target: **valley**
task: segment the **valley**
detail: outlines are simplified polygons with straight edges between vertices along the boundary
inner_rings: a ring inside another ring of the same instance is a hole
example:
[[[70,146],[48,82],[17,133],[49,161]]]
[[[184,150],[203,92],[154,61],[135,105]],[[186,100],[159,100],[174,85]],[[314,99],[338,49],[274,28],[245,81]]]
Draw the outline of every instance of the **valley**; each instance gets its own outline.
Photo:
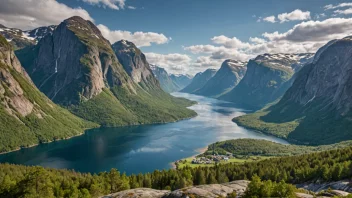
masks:
[[[278,4],[274,0],[256,1],[255,6],[245,1],[180,1],[81,0],[3,0],[0,9],[0,197],[10,198],[241,198],[281,197],[296,198],[352,198],[352,2],[331,1],[283,1]]]
[[[233,117],[243,115],[247,113],[247,111],[236,106],[231,103],[191,94],[181,93],[173,93],[174,96],[186,98],[198,103],[188,108],[194,110],[198,114],[196,117],[173,123],[111,128],[100,128],[88,130],[83,135],[66,140],[45,144],[30,148],[23,149],[0,156],[0,162],[29,165],[38,165],[52,168],[69,169],[73,169],[80,172],[85,172],[98,173],[104,171],[108,171],[112,168],[117,168],[122,172],[129,174],[134,174],[150,172],[156,169],[171,169],[171,163],[180,159],[200,154],[199,148],[203,148],[214,142],[219,141],[241,138],[247,138],[264,139],[284,144],[288,144],[284,140],[251,131],[238,126],[230,120]],[[139,165],[143,162],[143,166]]]

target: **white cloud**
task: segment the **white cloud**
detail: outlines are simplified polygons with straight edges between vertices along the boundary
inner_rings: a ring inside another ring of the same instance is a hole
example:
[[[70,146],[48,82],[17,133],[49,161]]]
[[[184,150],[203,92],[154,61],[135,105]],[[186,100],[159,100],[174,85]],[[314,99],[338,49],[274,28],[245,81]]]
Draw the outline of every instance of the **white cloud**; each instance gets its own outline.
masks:
[[[192,58],[188,56],[189,55],[175,53],[171,54],[167,54],[149,53],[144,53],[146,56],[147,60],[150,64],[154,64],[161,67],[165,68],[169,73],[173,73],[177,74],[182,73],[186,73],[190,70],[189,66],[191,65]]]
[[[289,21],[302,20],[307,20],[311,18],[310,16],[310,12],[308,11],[304,11],[304,12],[299,9],[297,9],[289,13],[283,13],[278,15],[278,19],[280,20],[280,24],[281,23]]]
[[[276,21],[276,17],[272,15],[273,16],[270,16],[263,18],[263,21],[272,22],[270,23],[275,23]]]
[[[135,32],[133,33],[128,31],[116,30],[111,30],[107,27],[101,24],[97,25],[97,26],[102,33],[103,36],[108,39],[111,43],[115,43],[115,42],[123,39],[126,40],[130,41],[137,45],[138,47],[149,46],[153,43],[158,44],[164,44],[168,42],[172,38],[168,38],[163,34],[162,34],[151,32]]]
[[[127,0],[83,0],[83,2],[90,3],[88,4],[102,6],[104,8],[109,7],[107,8],[116,9],[114,10],[124,9],[125,5],[125,1]]]
[[[352,18],[344,19],[346,18],[330,18],[323,21],[311,21],[303,22],[294,26],[293,28],[286,32],[282,33],[275,32],[271,33],[264,33],[263,36],[268,39],[272,41],[285,41],[283,40],[294,42],[305,42],[309,41],[311,42],[328,41],[333,39],[340,38],[352,34]]]
[[[220,44],[226,47],[227,48],[242,48],[249,47],[249,44],[241,41],[235,37],[231,38],[229,38],[223,35],[219,36],[216,36],[211,39],[215,44]]]
[[[255,37],[253,38],[251,37],[249,38],[250,42],[258,44],[261,44],[267,42],[265,40],[261,38]]]
[[[352,7],[352,3],[339,3],[341,4],[333,5],[331,4],[324,6],[324,9],[327,10],[339,8],[346,7]]]
[[[334,13],[341,14],[346,14],[344,15],[352,14],[352,8],[348,8],[350,9],[340,10],[335,10]]]
[[[222,61],[226,59],[235,59],[243,61],[248,61],[248,59],[253,58],[259,54],[268,53],[314,53],[323,45],[333,39],[343,38],[344,37],[352,34],[352,18],[348,19],[338,18],[332,18],[321,21],[312,21],[302,22],[286,32],[281,33],[277,32],[267,33],[268,32],[262,34],[263,38],[255,37],[250,37],[248,42],[244,42],[235,37],[230,38],[223,35],[214,37],[210,40],[217,45],[196,45],[184,47],[184,49],[194,54],[198,54],[199,56],[192,65],[195,68],[216,68],[220,67]]]
[[[133,6],[127,6],[128,10],[129,9],[135,10],[137,8]]]
[[[72,16],[80,16],[84,19],[94,21],[87,11],[79,7],[77,8],[71,8],[64,4],[60,3],[55,0],[2,0],[0,8],[0,23],[6,26],[11,27],[19,28],[25,30],[35,28],[41,26],[45,26],[49,25],[58,24],[64,20]]]

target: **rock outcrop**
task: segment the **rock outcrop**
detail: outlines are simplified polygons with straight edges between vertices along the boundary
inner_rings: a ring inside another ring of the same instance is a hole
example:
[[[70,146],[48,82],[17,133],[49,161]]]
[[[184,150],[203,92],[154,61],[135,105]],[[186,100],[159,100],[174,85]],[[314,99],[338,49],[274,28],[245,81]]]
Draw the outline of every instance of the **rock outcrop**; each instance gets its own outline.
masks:
[[[52,103],[46,96],[39,92],[20,63],[12,50],[12,46],[6,41],[4,37],[0,36],[0,127],[0,153],[36,144],[65,138],[83,133],[84,128],[95,126],[84,121]]]
[[[246,64],[248,63],[239,61],[233,60],[225,60],[222,65],[221,67],[216,73],[203,87],[193,93],[206,96],[213,97],[218,97],[230,91],[235,87],[236,87],[241,80],[245,74],[247,69]]]
[[[207,69],[206,71],[202,72],[196,74],[194,78],[193,78],[191,83],[183,89],[182,88],[181,92],[190,93],[196,92],[198,90],[204,86],[208,81],[209,80],[215,75],[217,70],[213,69]]]
[[[140,188],[128,190],[108,195],[102,197],[104,198],[179,198],[192,197],[190,196],[196,197],[215,198],[222,197],[226,197],[235,192],[240,196],[244,193],[250,181],[243,180],[239,180],[231,182],[222,184],[215,184],[203,185],[188,187],[181,189],[173,191],[159,190],[150,189],[146,188]]]
[[[296,185],[299,188],[301,188],[318,193],[325,190],[331,189],[341,194],[352,193],[352,182],[349,180],[343,180],[339,181],[333,182],[313,183],[307,183]]]
[[[144,85],[144,86],[152,89],[155,87],[159,88],[160,87],[159,83],[156,78],[155,78],[149,65],[144,54],[133,43],[126,40],[122,40],[113,44],[112,47],[119,61],[122,65],[127,73],[132,79],[135,83]]]
[[[283,95],[287,89],[291,86],[290,80],[294,73],[302,68],[303,65],[311,61],[313,54],[266,54],[257,56],[255,59],[250,60],[247,65],[247,70],[245,75],[238,85],[228,93],[220,97],[220,99],[229,101],[257,109],[262,107],[269,103],[274,101]]]

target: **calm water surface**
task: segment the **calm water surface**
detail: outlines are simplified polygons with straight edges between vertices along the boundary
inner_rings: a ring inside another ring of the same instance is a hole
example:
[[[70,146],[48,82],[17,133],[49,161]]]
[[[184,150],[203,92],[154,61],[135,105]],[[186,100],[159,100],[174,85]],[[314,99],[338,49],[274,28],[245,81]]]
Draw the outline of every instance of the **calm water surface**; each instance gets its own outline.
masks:
[[[179,159],[191,156],[197,154],[197,149],[203,148],[214,142],[229,139],[248,138],[264,139],[286,144],[288,143],[284,140],[251,131],[238,126],[230,120],[234,117],[245,114],[246,110],[237,108],[231,103],[195,95],[182,93],[174,93],[173,95],[187,98],[198,102],[199,104],[189,107],[198,113],[198,117],[174,123],[114,128],[106,128],[87,130],[84,135],[67,140],[41,145],[2,155],[0,155],[0,162],[6,162],[18,164],[33,165],[38,165],[46,167],[72,169],[82,172],[90,172],[94,173],[103,171],[107,171],[113,168],[118,168],[119,170],[128,174],[144,172],[150,172],[156,169],[166,169],[171,168],[170,163]]]

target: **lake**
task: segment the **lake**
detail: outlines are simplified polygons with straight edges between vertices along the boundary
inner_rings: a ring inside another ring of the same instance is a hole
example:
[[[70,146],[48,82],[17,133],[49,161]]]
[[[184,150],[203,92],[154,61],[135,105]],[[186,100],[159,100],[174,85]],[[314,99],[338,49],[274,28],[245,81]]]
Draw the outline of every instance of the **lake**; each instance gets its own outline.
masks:
[[[238,126],[231,121],[233,117],[244,115],[247,111],[244,109],[236,108],[234,104],[210,98],[183,93],[173,93],[173,95],[190,99],[199,103],[189,108],[197,112],[198,116],[193,118],[173,123],[111,128],[103,128],[87,130],[84,135],[61,141],[55,142],[0,155],[0,162],[7,162],[16,164],[33,165],[38,165],[46,167],[69,169],[73,169],[80,172],[86,172],[97,173],[103,171],[108,171],[112,168],[116,168],[122,172],[129,174],[150,172],[156,169],[167,169],[171,168],[171,163],[182,158],[189,157],[199,153],[197,150],[217,141],[241,138],[249,138],[264,139],[285,144],[289,144],[281,139],[251,131]]]

